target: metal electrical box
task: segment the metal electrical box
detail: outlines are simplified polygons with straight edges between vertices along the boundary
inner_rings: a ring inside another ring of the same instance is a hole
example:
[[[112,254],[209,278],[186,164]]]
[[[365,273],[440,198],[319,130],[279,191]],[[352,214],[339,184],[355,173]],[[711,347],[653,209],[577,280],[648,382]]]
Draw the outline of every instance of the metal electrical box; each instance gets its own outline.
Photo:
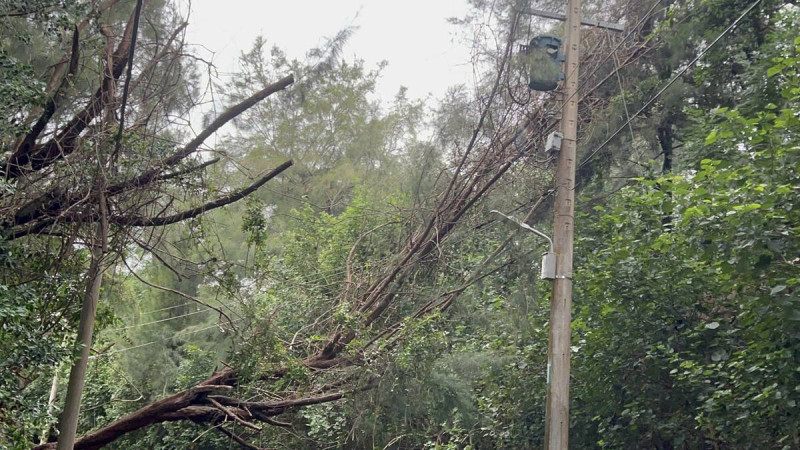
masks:
[[[561,64],[565,59],[563,54],[560,50],[561,46],[561,40],[557,37],[546,35],[533,38],[527,46],[523,46],[522,50],[525,57],[529,80],[529,89],[539,91],[551,91],[556,89],[559,81],[563,79],[563,74],[561,71]]]
[[[556,276],[556,254],[552,252],[548,252],[543,255],[541,266],[541,278],[547,280],[554,280]]]
[[[563,137],[563,134],[557,131],[556,131],[549,134],[546,141],[545,149],[546,153],[551,154],[559,152],[561,149]]]

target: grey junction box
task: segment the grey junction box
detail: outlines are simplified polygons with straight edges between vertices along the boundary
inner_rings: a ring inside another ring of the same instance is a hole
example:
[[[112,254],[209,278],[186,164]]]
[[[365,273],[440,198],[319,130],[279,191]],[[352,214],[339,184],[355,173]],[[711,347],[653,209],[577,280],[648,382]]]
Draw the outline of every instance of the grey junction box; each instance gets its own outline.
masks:
[[[547,280],[555,280],[556,264],[556,255],[553,251],[549,251],[544,254],[542,258],[541,269],[541,278]]]

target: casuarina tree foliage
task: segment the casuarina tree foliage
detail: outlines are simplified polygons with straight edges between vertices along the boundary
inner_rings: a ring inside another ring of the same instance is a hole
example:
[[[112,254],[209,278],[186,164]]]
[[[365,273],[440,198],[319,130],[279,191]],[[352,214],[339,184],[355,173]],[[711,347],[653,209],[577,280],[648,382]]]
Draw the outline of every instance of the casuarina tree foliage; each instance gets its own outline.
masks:
[[[454,86],[442,98],[419,102],[400,86],[394,99],[378,99],[375,88],[385,67],[342,56],[353,29],[344,30],[306,55],[289,55],[262,36],[240,58],[240,73],[224,82],[183,38],[188,21],[170,1],[39,1],[0,4],[0,262],[0,447],[53,448],[74,443],[74,448],[308,448],[463,449],[543,447],[550,284],[537,276],[546,242],[497,220],[491,209],[509,213],[550,235],[553,212],[554,155],[542,149],[562,114],[559,92],[531,92],[523,46],[539,35],[563,36],[563,24],[522,15],[517,1],[469,1],[469,14],[450,20],[454,30],[472,42],[475,80]],[[582,28],[575,237],[570,443],[573,448],[800,448],[800,327],[798,211],[800,148],[800,12],[791,1],[584,1],[584,16],[625,25],[622,34],[591,27]],[[558,12],[561,3],[541,2],[525,6]],[[215,109],[200,105],[213,95]]]

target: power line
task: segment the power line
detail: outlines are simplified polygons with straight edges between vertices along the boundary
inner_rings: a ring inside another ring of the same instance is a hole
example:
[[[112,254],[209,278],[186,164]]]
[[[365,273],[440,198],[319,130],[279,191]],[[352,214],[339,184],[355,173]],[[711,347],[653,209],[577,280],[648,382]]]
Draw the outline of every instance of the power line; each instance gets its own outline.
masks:
[[[108,332],[125,330],[153,324],[166,322],[212,310],[214,308],[204,308],[204,309],[176,316],[148,322],[126,326],[115,328],[105,329],[101,332]],[[312,283],[294,280],[282,279],[276,277],[272,277],[273,281],[286,282],[295,287],[301,287],[309,289],[320,289],[329,287],[339,283],[339,281],[328,283]],[[140,315],[146,315],[192,305],[196,305],[196,302],[187,302],[182,304],[141,312]],[[315,274],[324,278],[332,277],[346,273],[347,269],[332,269],[327,271],[320,271]],[[220,304],[222,306],[230,309],[230,304]]]
[[[599,62],[589,74],[585,76],[582,84],[580,84],[574,95],[578,95],[581,89],[585,87],[591,77],[598,72],[605,62],[607,62],[626,41],[629,37],[633,35],[640,26],[647,20],[655,14],[655,8],[660,4],[662,0],[657,0],[645,14],[631,29],[610,52],[606,55],[604,59]],[[561,109],[563,109],[563,105],[573,97],[571,96],[562,103]],[[571,75],[570,71],[569,75]]]
[[[599,70],[603,63],[609,59],[630,36],[632,36],[641,24],[652,16],[653,12],[661,0],[657,0],[643,17],[634,26],[600,63],[594,69],[585,80],[581,87],[584,87],[588,80],[593,75]],[[204,309],[177,316],[139,324],[103,330],[108,332],[125,330],[160,323],[162,323],[213,310],[211,307]],[[107,353],[92,356],[92,358],[100,356],[113,354],[148,346],[166,339],[162,339]],[[142,315],[169,310],[193,304],[192,302],[182,304],[158,309],[142,313]],[[302,286],[318,288],[326,287],[336,283],[323,284],[313,284],[301,282],[295,282],[291,284],[298,284]],[[758,0],[723,34],[727,33],[734,26],[754,7],[762,0]],[[335,270],[318,272],[318,275],[326,274],[337,275],[344,273],[346,270]],[[218,326],[213,324],[212,326],[174,335],[175,336],[203,331]],[[721,35],[692,62],[690,66],[696,62],[702,55],[722,37]],[[632,117],[631,120],[652,102],[654,98]],[[675,79],[673,79],[656,97],[669,87]],[[563,109],[563,105],[567,102],[563,101],[560,109]],[[619,133],[619,129],[609,140]],[[244,319],[239,319],[232,322],[238,322]],[[571,96],[567,100],[578,94],[576,93]],[[687,70],[685,68],[678,76]],[[584,161],[581,166],[587,162],[588,161]],[[628,125],[626,123],[622,128]],[[600,150],[598,149],[593,154]]]
[[[580,83],[577,90],[572,94],[561,102],[561,105],[552,114],[556,115],[561,113],[568,101],[572,99],[575,95],[579,95],[582,89],[585,88],[589,81],[602,67],[627,40],[631,36],[635,33],[638,28],[647,20],[655,14],[655,10],[662,0],[656,0],[649,10],[645,14],[603,59],[599,63],[595,65],[593,69],[589,74],[584,76],[584,81]],[[559,123],[556,121],[546,126],[539,134],[527,139],[528,142],[540,136],[542,136],[556,126]],[[597,84],[591,91],[584,93],[584,97],[599,87]],[[572,72],[567,72],[567,77],[571,76]]]
[[[597,148],[592,152],[588,156],[579,166],[579,169],[583,167],[601,150],[615,137],[630,124],[633,119],[635,118],[647,108],[659,97],[679,78],[691,68],[716,44],[726,35],[736,27],[743,18],[763,0],[757,0],[752,4],[732,23],[706,47],[685,67],[680,71],[661,89],[652,97],[618,129],[610,136]]]
[[[154,310],[147,311],[143,312],[140,312],[140,315],[146,315],[158,312],[170,310],[178,308],[185,306],[194,305],[197,303],[193,302],[188,302],[182,304],[166,307]]]
[[[107,332],[116,331],[135,328],[153,324],[166,322],[212,310],[219,311],[219,310],[212,307],[206,307],[206,308],[181,315],[162,319],[144,323],[115,328],[101,330],[101,332]],[[190,305],[196,305],[196,302],[189,302],[182,304],[141,313],[143,315],[177,308]],[[219,302],[220,306],[224,307],[238,315],[233,309],[229,303],[225,303]]]
[[[134,346],[91,356],[88,358],[93,359],[120,353],[152,345],[157,343],[166,341],[177,336],[182,336],[208,330],[214,328],[220,328],[220,324],[216,324],[195,330],[180,332],[168,337],[148,342]],[[230,322],[235,323],[244,320],[244,317]]]
[[[626,42],[628,38],[634,34],[641,24],[652,16],[655,9],[662,0],[657,0],[648,11],[617,44],[611,51],[594,69],[587,77],[581,87],[584,87],[590,77],[597,72],[604,63]],[[212,308],[206,308],[206,309],[168,318],[139,324],[122,327],[103,330],[108,332],[117,331],[166,322],[212,310]],[[282,280],[276,279],[276,281],[290,281],[291,284],[302,286],[308,288],[314,288],[318,289],[328,287],[337,283],[311,283],[299,281]],[[194,304],[193,302],[189,302],[182,304],[158,309],[141,313],[143,315],[170,310]],[[320,271],[316,275],[320,275],[325,278],[342,274],[347,270],[337,269],[333,269],[328,271]],[[569,96],[568,100],[578,93]],[[561,110],[566,102],[562,102]]]
[[[137,324],[121,327],[102,330],[106,332],[118,331],[135,328],[143,326],[155,324],[169,321],[205,312],[215,310],[212,308],[206,308],[200,310],[181,315],[158,320]]]

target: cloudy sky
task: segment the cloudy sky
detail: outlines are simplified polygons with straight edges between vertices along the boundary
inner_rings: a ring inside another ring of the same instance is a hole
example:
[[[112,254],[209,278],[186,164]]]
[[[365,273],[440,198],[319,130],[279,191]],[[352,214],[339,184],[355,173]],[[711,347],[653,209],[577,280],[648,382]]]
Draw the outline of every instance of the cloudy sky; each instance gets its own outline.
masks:
[[[462,17],[466,12],[466,0],[411,0],[399,1],[377,0],[306,0],[302,1],[192,0],[190,22],[186,42],[203,45],[195,50],[201,55],[212,57],[220,73],[236,72],[236,60],[241,51],[249,49],[257,35],[262,34],[270,45],[277,45],[293,58],[302,59],[308,49],[321,45],[324,38],[333,36],[345,27],[354,26],[358,28],[344,50],[343,56],[348,59],[361,58],[372,68],[382,60],[387,60],[389,64],[377,89],[378,96],[389,101],[401,86],[407,86],[409,96],[419,98],[440,97],[449,86],[460,83],[471,83],[472,75],[467,44],[457,37],[458,30],[447,22],[448,17]]]

